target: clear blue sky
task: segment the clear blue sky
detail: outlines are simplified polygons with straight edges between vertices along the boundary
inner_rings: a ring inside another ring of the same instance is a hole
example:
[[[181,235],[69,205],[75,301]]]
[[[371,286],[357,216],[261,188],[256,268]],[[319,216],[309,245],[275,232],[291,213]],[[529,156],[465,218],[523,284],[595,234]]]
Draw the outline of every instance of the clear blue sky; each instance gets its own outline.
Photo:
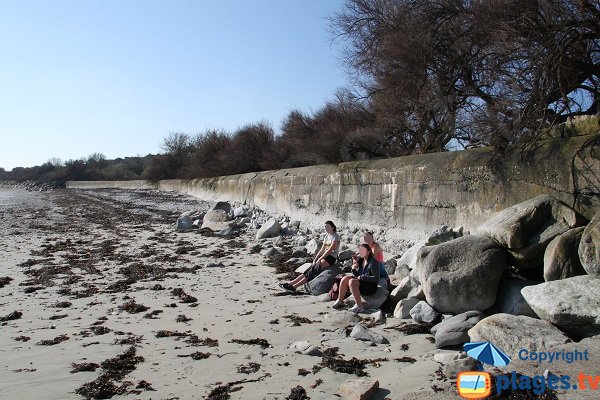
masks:
[[[0,166],[10,171],[13,167],[40,165],[54,156],[64,160],[80,158],[98,151],[110,158],[158,153],[163,139],[170,132],[198,133],[208,128],[222,128],[231,131],[244,124],[266,120],[277,130],[286,114],[294,108],[312,112],[332,98],[336,89],[349,83],[340,62],[340,46],[331,44],[327,17],[342,7],[343,0],[268,1],[264,0],[240,1],[76,0],[0,0]]]

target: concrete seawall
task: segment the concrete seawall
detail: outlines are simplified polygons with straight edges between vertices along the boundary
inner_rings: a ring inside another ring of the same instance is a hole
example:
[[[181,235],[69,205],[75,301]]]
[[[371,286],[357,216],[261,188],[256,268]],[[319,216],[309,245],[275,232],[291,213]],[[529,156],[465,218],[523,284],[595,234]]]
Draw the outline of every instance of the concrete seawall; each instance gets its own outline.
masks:
[[[518,150],[504,156],[497,155],[489,149],[482,149],[418,155],[390,159],[315,166],[193,180],[167,180],[152,184],[144,181],[94,182],[72,181],[67,184],[68,188],[88,189],[97,188],[125,188],[130,189],[151,188],[185,193],[207,200],[224,200],[245,202],[275,214],[282,214],[313,224],[320,224],[328,218],[341,225],[390,230],[402,237],[418,237],[444,224],[472,230],[493,213],[542,193],[551,194],[574,208],[589,219],[600,210],[600,134],[547,141],[526,155]]]

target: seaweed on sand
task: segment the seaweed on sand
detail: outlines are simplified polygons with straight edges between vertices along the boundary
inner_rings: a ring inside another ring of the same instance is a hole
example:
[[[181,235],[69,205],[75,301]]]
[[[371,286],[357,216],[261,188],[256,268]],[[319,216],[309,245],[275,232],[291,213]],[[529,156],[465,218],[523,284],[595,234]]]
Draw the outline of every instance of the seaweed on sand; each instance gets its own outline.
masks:
[[[197,298],[186,293],[185,292],[182,288],[176,288],[171,291],[171,295],[178,297],[181,301],[181,303],[195,303],[197,302]]]
[[[354,374],[360,377],[369,375],[364,370],[367,365],[372,364],[376,365],[380,362],[389,361],[385,358],[381,358],[361,360],[354,357],[348,360],[343,359],[342,357],[338,355],[338,348],[328,348],[323,351],[322,362],[320,363],[320,367],[326,367],[336,372],[350,374]],[[313,367],[313,373],[319,369],[316,365],[317,368]]]
[[[257,338],[255,339],[246,340],[238,339],[233,339],[229,341],[230,343],[234,343],[250,345],[257,345],[263,348],[264,349],[271,347],[270,343],[265,339]]]
[[[194,360],[200,360],[205,359],[210,357],[211,353],[195,352],[194,353],[183,355],[178,355],[178,357],[189,357],[193,359]]]
[[[185,341],[187,343],[193,346],[201,346],[214,347],[218,347],[219,343],[217,339],[207,338],[203,339],[199,339],[197,335],[196,335],[191,334]]]
[[[429,334],[431,329],[435,324],[430,324],[426,323],[422,324],[414,323],[407,323],[402,325],[383,328],[386,329],[393,329],[403,333],[407,335],[422,334]]]
[[[136,303],[135,300],[129,300],[131,301],[125,303],[118,308],[120,309],[127,312],[131,314],[136,313],[147,311],[150,307],[148,307],[144,305]]]
[[[126,382],[118,386],[115,384],[124,379],[126,375],[130,373],[136,369],[136,365],[144,361],[144,357],[136,356],[136,351],[135,347],[131,347],[123,353],[113,358],[103,361],[100,365],[104,373],[95,380],[84,384],[76,390],[76,393],[88,399],[103,399],[110,398],[115,395],[127,394],[127,389],[132,383]]]
[[[23,313],[19,311],[13,311],[13,312],[3,317],[0,317],[0,322],[4,322],[14,320],[20,319],[22,317]]]
[[[155,266],[151,265],[147,265],[141,262],[135,262],[127,266],[120,268],[118,272],[126,277],[131,279],[137,281],[150,278],[155,279],[163,277],[166,275],[166,270],[160,267]]]
[[[270,374],[266,374],[261,377],[257,379],[247,379],[231,382],[224,384],[220,385],[215,388],[207,395],[206,400],[227,400],[231,398],[229,393],[239,391],[244,387],[238,385],[245,383],[259,382],[270,376]]]
[[[313,321],[305,317],[302,317],[295,314],[290,314],[292,315],[287,315],[283,317],[289,319],[293,324],[293,326],[302,326],[300,325],[304,323],[307,324],[311,324],[316,321]]]
[[[173,337],[179,337],[190,336],[188,335],[190,334],[181,332],[164,330],[159,330],[155,335],[156,338]]]
[[[181,314],[177,316],[176,321],[177,322],[182,322],[184,323],[192,320],[192,318],[190,318],[182,314]]]
[[[83,362],[85,363],[72,363],[72,368],[71,373],[86,372],[92,372],[96,371],[96,369],[100,367],[100,365],[96,363],[87,363]]]
[[[69,339],[70,338],[66,335],[59,335],[53,339],[47,340],[43,340],[37,343],[39,345],[50,346],[58,344]]]
[[[3,288],[4,286],[9,284],[13,279],[14,278],[8,277],[0,277],[0,288]]]
[[[253,362],[248,363],[250,364],[245,365],[241,365],[237,367],[237,372],[240,373],[249,374],[254,373],[260,370],[261,365],[257,363]]]
[[[301,386],[297,386],[293,388],[292,387],[290,394],[284,399],[289,400],[310,400],[310,398],[307,394],[305,389]]]

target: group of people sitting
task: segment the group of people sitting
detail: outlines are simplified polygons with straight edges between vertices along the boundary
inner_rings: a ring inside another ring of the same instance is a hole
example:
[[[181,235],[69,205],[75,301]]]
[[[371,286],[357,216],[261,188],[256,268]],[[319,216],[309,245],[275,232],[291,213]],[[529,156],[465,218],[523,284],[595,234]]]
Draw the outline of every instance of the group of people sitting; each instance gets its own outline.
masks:
[[[353,297],[356,304],[349,310],[356,313],[364,311],[361,295],[371,295],[375,293],[379,286],[387,285],[387,274],[383,266],[384,256],[381,246],[374,241],[373,232],[366,231],[364,235],[364,243],[358,245],[357,253],[352,255],[351,275],[346,275],[341,278],[338,289],[339,293],[337,299],[331,307],[336,308],[346,307],[344,301],[349,290]],[[314,257],[311,267],[292,281],[278,284],[284,289],[293,292],[300,286],[314,279],[325,269],[337,263],[340,244],[340,237],[337,233],[337,229],[333,221],[325,221],[325,229],[327,234],[320,249]]]

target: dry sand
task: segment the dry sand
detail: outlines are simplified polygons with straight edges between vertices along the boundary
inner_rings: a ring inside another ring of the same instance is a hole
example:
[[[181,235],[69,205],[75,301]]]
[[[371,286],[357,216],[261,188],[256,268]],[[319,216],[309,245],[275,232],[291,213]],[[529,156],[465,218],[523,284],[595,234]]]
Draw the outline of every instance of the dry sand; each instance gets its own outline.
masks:
[[[336,311],[310,295],[284,296],[276,283],[281,277],[262,255],[251,252],[255,233],[250,230],[233,239],[206,236],[197,230],[186,233],[175,233],[173,223],[182,211],[208,208],[208,204],[188,196],[149,191],[100,190],[83,192],[62,190],[40,193],[0,189],[0,276],[13,279],[0,289],[0,317],[6,317],[15,311],[22,312],[21,318],[0,323],[0,397],[4,399],[81,399],[78,388],[97,379],[110,389],[125,392],[113,399],[283,399],[289,398],[336,399],[340,384],[357,376],[333,370],[323,364],[336,359],[296,354],[288,348],[295,341],[308,341],[324,350],[336,348],[342,359],[376,360],[365,364],[364,373],[381,384],[375,399],[458,398],[451,383],[436,373],[440,365],[431,359],[438,351],[427,334],[406,335],[392,328],[407,322],[391,318],[371,329],[385,336],[391,344],[375,345],[339,334],[353,316],[347,311]],[[72,373],[74,363],[102,364],[94,371]],[[308,397],[289,397],[295,387],[303,386]],[[206,267],[210,262],[223,263],[223,267]],[[406,357],[415,359],[414,363],[398,360]],[[109,360],[121,355],[121,360]]]

